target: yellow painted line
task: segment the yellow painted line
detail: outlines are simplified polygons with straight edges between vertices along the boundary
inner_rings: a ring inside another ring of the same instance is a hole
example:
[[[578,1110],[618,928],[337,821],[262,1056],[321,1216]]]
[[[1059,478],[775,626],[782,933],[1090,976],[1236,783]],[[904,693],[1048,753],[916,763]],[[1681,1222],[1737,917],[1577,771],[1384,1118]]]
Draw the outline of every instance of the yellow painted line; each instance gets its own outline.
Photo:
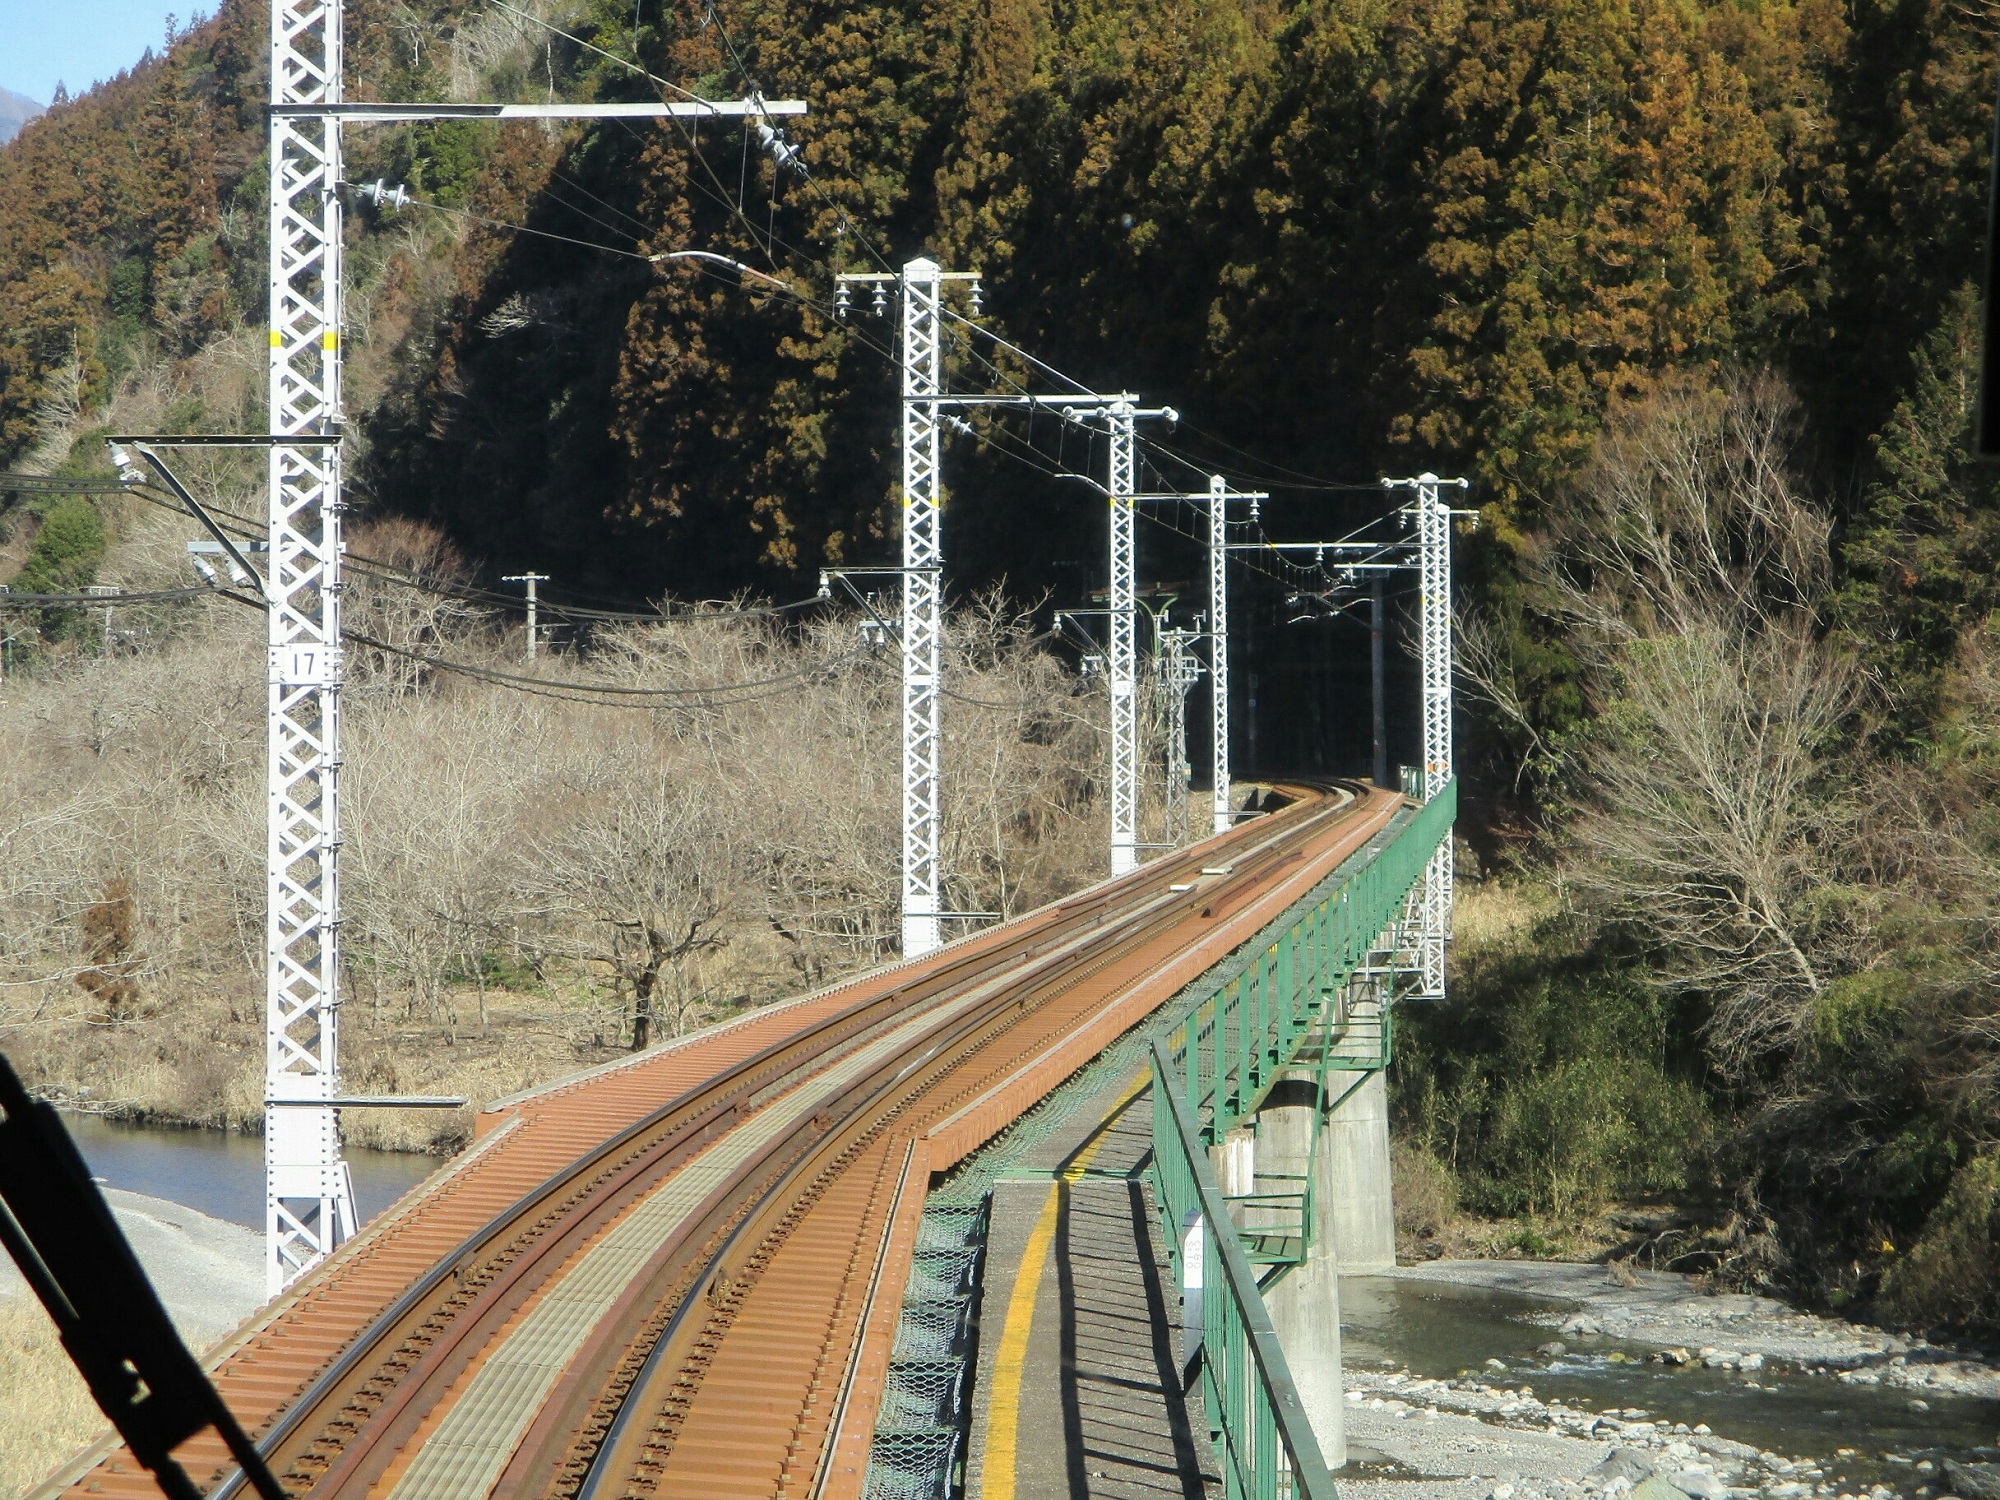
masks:
[[[1020,1396],[1038,1292],[1066,1186],[1082,1177],[1090,1162],[1104,1144],[1114,1121],[1149,1082],[1149,1072],[1140,1072],[1106,1113],[1092,1134],[1063,1166],[1028,1237],[1007,1307],[997,1349],[982,1465],[983,1500],[1014,1500],[1019,1433]]]

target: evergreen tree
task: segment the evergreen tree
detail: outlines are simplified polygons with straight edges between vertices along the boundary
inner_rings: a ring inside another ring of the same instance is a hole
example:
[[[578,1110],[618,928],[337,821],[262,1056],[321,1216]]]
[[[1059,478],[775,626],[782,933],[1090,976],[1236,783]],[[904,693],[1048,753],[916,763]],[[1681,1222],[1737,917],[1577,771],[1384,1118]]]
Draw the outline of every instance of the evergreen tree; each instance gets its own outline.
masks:
[[[1874,670],[1892,706],[1891,737],[1911,743],[1927,737],[1940,708],[1940,696],[1963,629],[1982,622],[1996,604],[1995,567],[2000,564],[2000,485],[1969,454],[1978,377],[1979,297],[1968,283],[1946,302],[1943,319],[1911,357],[1909,381],[1886,424],[1870,439],[1873,473],[1842,549],[1848,578],[1840,597],[1840,620]]]

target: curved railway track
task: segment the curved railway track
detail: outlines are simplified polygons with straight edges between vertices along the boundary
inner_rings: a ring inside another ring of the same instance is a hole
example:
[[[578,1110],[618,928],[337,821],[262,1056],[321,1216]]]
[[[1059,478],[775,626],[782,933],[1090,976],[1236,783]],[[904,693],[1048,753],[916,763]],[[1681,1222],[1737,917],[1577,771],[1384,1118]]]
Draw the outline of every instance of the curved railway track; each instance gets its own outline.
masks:
[[[686,1042],[512,1102],[484,1121],[479,1143],[261,1314],[216,1356],[217,1382],[292,1493],[341,1500],[473,1500],[477,1497],[856,1496],[913,1232],[928,1178],[982,1143],[1112,1040],[1249,937],[1376,831],[1401,798],[1356,787],[1301,784],[1278,812],[916,962],[750,1016]],[[42,1493],[105,1496],[151,1493],[129,1456],[109,1447],[87,1456]],[[222,1500],[241,1488],[220,1449],[195,1439],[182,1455]]]

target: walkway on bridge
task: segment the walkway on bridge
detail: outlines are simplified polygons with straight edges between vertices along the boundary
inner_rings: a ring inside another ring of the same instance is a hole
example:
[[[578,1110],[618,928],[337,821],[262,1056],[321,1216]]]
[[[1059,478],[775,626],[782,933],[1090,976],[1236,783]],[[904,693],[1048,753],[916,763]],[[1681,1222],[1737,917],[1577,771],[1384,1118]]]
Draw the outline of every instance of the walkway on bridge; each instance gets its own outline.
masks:
[[[1178,1359],[1181,1307],[1172,1271],[1153,1231],[1158,1220],[1145,1174],[1151,1152],[1151,1104],[1140,1075],[1110,1079],[1093,1102],[994,1186],[982,1299],[982,1355],[974,1398],[965,1494],[971,1500],[1197,1500],[1219,1481],[1198,1393],[1184,1397]]]

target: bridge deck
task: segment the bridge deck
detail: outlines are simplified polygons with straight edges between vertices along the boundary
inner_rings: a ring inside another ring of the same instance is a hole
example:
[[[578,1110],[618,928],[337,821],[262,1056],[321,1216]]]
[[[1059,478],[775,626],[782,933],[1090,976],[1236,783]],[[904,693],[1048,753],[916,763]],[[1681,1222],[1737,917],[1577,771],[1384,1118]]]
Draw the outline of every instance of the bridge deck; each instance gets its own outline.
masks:
[[[833,1494],[857,1494],[924,1182],[990,1137],[1112,1040],[1272,920],[1386,820],[1399,800],[1381,793],[1302,806],[912,964],[878,972],[509,1102],[486,1119],[475,1148],[434,1175],[210,1357],[220,1391],[255,1434],[288,1420],[292,1489],[368,1500],[537,1495],[575,1486],[575,1453],[596,1434],[640,1322],[690,1307],[684,1371],[629,1430],[614,1457],[639,1466],[605,1493],[798,1494],[818,1475]],[[1142,1235],[1150,1217],[1127,1179],[1147,1116],[1132,1112],[1086,1149],[1121,1174],[1065,1186],[1054,1274],[1060,1285],[1097,1289],[1049,1325],[1069,1330],[1069,1375],[1039,1384],[1072,1393],[1070,1425],[1128,1426],[1132,1482],[1150,1472],[1145,1420],[1165,1425],[1169,1454],[1207,1446],[1173,1434],[1177,1408],[1156,1350],[1148,1408],[1143,1339],[1162,1297]],[[81,1457],[37,1493],[139,1500],[157,1491],[127,1453],[109,1443]],[[839,1156],[758,1208],[759,1181],[729,1167],[770,1135]],[[768,1214],[738,1254],[717,1238],[733,1219],[688,1217],[688,1204],[715,1173],[735,1180],[727,1212]],[[694,1281],[648,1313],[636,1268],[670,1254],[683,1221]],[[203,1434],[178,1453],[196,1483],[211,1490],[229,1470],[220,1442]],[[758,1055],[808,1036],[811,1065]],[[879,1092],[836,1103],[857,1071]],[[669,1101],[676,1135],[648,1137]],[[728,1070],[753,1058],[754,1070],[718,1094]],[[1085,1475],[1110,1437],[1083,1446]],[[687,1100],[734,1100],[712,1117]],[[1197,869],[1220,853],[1236,866]]]
[[[588,1151],[699,1082],[841,1011],[867,990],[879,988],[918,966],[869,975],[814,996],[770,1007],[619,1064],[523,1096],[481,1120],[480,1140],[470,1152],[441,1168],[341,1250],[314,1275],[267,1306],[212,1359],[217,1387],[253,1433],[261,1428],[409,1287],[495,1216]],[[110,1438],[72,1462],[36,1493],[123,1500],[158,1500],[156,1482]],[[219,1437],[205,1433],[189,1441],[180,1455],[196,1482],[211,1488],[230,1466]]]

